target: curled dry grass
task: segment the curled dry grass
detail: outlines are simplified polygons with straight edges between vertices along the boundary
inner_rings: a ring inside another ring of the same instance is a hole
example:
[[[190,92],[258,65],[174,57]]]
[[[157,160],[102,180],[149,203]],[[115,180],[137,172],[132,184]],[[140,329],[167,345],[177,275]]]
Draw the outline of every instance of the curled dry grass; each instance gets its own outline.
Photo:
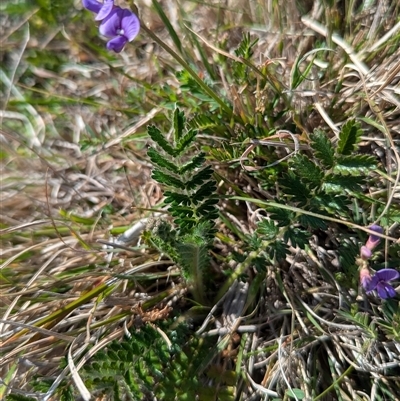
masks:
[[[140,320],[152,322],[167,318],[172,308],[178,315],[185,292],[175,268],[153,251],[139,247],[136,240],[123,249],[104,248],[98,240],[109,242],[147,214],[143,210],[155,207],[162,197],[160,190],[150,179],[150,167],[145,157],[143,133],[149,120],[164,124],[164,109],[159,103],[161,95],[147,90],[140,108],[127,103],[126,93],[166,81],[180,90],[171,73],[175,66],[172,58],[142,36],[134,50],[129,48],[119,64],[96,61],[88,50],[63,40],[36,43],[28,38],[20,49],[18,65],[27,68],[24,53],[28,47],[41,46],[54,51],[66,51],[73,62],[58,74],[36,68],[32,69],[35,86],[30,89],[16,76],[8,88],[9,101],[39,87],[46,93],[52,92],[63,99],[84,99],[57,110],[27,103],[18,114],[10,106],[3,111],[1,222],[2,226],[1,327],[3,394],[10,388],[24,390],[33,374],[60,377],[60,361],[70,352],[76,361],[87,345],[96,343],[103,347],[112,339],[122,337],[125,329]],[[287,388],[300,388],[308,399],[335,399],[329,391],[334,388],[343,399],[373,399],[378,389],[398,397],[400,350],[397,340],[387,337],[378,322],[388,313],[378,300],[358,299],[359,311],[377,324],[376,332],[368,331],[370,321],[363,326],[342,312],[353,308],[354,293],[336,280],[334,274],[341,271],[332,228],[328,233],[328,240],[315,236],[312,248],[306,251],[293,248],[285,263],[270,267],[261,288],[235,283],[220,302],[222,312],[209,315],[198,333],[203,336],[218,336],[227,345],[212,363],[239,372],[236,388],[239,400],[281,395]],[[330,127],[333,139],[344,121],[351,116],[363,117],[365,132],[361,150],[381,157],[383,174],[369,193],[397,211],[400,197],[399,172],[400,109],[399,104],[400,61],[398,6],[390,1],[377,2],[357,15],[337,6],[327,9],[319,2],[305,4],[306,10],[298,9],[291,0],[283,7],[274,3],[231,1],[226,6],[189,4],[187,10],[168,3],[167,12],[175,29],[182,33],[182,19],[193,13],[193,29],[208,42],[226,39],[228,49],[236,47],[246,29],[260,38],[254,60],[275,60],[273,74],[286,87],[290,87],[290,74],[297,57],[313,49],[317,41],[325,40],[334,49],[300,86],[288,94],[293,105],[293,122],[300,132],[310,132],[316,127]],[[253,233],[258,218],[256,207],[248,205],[247,217],[231,215],[231,223],[244,233]],[[147,4],[139,4],[143,17],[163,40],[172,44],[157,15]],[[227,175],[234,174],[241,186],[249,190],[249,197],[259,198],[263,193],[245,173],[226,171]],[[243,104],[238,88],[230,88],[231,100],[239,113]],[[215,246],[227,255],[231,248],[223,240]],[[10,21],[10,31],[21,29],[22,21]],[[252,101],[268,96],[271,92],[260,90]],[[215,50],[204,44],[208,57],[215,57]],[[256,274],[250,264],[245,269],[251,277]],[[78,145],[83,139],[90,145],[85,149]],[[397,227],[392,227],[391,236],[398,234]],[[332,37],[331,30],[340,32]]]

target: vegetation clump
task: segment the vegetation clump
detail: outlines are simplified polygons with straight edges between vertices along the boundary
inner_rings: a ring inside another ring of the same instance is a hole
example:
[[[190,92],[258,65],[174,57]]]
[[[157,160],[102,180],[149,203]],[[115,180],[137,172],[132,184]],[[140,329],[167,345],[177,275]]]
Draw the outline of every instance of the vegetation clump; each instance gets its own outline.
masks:
[[[136,4],[93,0],[73,1],[22,1],[2,5],[2,104],[1,123],[2,206],[0,234],[2,242],[0,346],[0,399],[11,400],[310,400],[380,400],[400,398],[399,223],[400,140],[399,117],[399,6],[392,1],[326,2],[195,2],[140,1]]]

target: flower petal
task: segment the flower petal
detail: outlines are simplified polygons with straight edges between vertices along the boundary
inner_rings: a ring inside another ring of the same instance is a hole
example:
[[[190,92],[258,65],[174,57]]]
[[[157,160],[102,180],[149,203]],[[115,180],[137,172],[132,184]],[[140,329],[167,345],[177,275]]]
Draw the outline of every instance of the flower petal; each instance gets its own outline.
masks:
[[[95,14],[99,13],[99,12],[103,6],[103,4],[95,0],[82,0],[82,3],[85,8],[92,12],[97,13]]]
[[[379,296],[380,297],[383,299],[386,299],[390,297],[395,297],[397,294],[393,287],[391,285],[384,283],[379,283],[376,288]]]
[[[379,282],[379,280],[377,276],[375,274],[370,281],[366,289],[366,292],[370,292],[374,290],[377,286]]]
[[[114,6],[114,0],[105,0],[98,14],[95,19],[96,21],[100,21],[104,19],[109,15],[112,10]]]
[[[378,280],[388,282],[396,279],[399,278],[400,274],[397,270],[388,268],[389,269],[383,269],[376,272],[375,276],[378,277]]]
[[[380,226],[375,224],[371,226],[370,225],[369,229],[378,233],[383,234],[383,228]],[[380,241],[381,238],[372,234],[370,236],[372,242]]]
[[[119,33],[121,29],[121,15],[122,9],[118,7],[115,7],[102,22],[100,25],[99,30],[101,34],[112,38],[119,35]]]
[[[122,17],[121,23],[121,27],[123,31],[123,35],[127,38],[129,42],[133,40],[138,34],[140,30],[140,23],[138,17],[133,13],[129,10],[124,10]]]
[[[371,234],[370,234],[365,245],[368,249],[372,250],[378,246],[381,240],[381,238],[375,235]],[[383,228],[378,225],[373,225],[368,228],[371,230],[381,234],[383,233]]]
[[[119,36],[110,40],[107,44],[107,49],[110,50],[114,51],[118,53],[122,51],[123,48],[128,41],[126,37],[124,36]]]

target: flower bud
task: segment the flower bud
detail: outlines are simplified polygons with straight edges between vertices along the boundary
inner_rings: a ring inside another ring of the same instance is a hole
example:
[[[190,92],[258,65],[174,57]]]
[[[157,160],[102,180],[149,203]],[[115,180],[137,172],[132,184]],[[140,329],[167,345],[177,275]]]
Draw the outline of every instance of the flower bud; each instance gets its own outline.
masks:
[[[379,243],[381,239],[380,237],[372,234],[368,237],[368,239],[365,245],[368,249],[372,251]],[[381,226],[377,225],[372,225],[369,229],[378,233],[381,234],[383,233],[383,229]]]
[[[360,255],[363,260],[367,260],[371,258],[372,254],[371,250],[365,246],[362,246],[360,251]]]
[[[366,267],[364,267],[360,269],[360,282],[365,291],[370,291],[371,281],[372,281],[372,277],[368,268]]]

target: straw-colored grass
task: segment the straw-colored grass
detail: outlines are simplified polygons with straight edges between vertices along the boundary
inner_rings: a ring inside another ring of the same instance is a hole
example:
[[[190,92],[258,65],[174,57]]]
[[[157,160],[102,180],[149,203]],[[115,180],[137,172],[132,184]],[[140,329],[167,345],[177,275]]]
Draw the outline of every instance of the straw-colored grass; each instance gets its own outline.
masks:
[[[288,243],[289,252],[284,260],[269,264],[263,273],[256,269],[261,250],[250,251],[249,238],[267,214],[262,202],[283,199],[285,188],[273,180],[278,170],[257,170],[264,157],[262,146],[248,150],[243,126],[233,120],[220,122],[226,131],[200,132],[198,148],[209,149],[208,160],[214,166],[221,196],[218,232],[211,254],[211,284],[206,293],[209,303],[196,309],[178,266],[139,237],[144,229],[169,213],[160,207],[163,197],[162,187],[151,179],[151,165],[145,150],[151,145],[145,129],[151,122],[168,133],[172,106],[176,101],[189,117],[208,113],[207,103],[201,104],[192,92],[184,92],[174,73],[183,66],[143,30],[141,35],[118,56],[106,54],[91,14],[83,10],[79,1],[69,2],[64,14],[60,3],[34,6],[21,2],[19,11],[9,6],[1,24],[2,69],[0,233],[1,237],[0,304],[0,399],[10,394],[32,396],[40,393],[31,385],[35,376],[52,380],[45,399],[58,399],[57,388],[65,377],[83,398],[88,390],[80,380],[80,370],[114,340],[123,341],[129,330],[150,324],[165,343],[170,344],[164,322],[187,322],[192,337],[214,342],[198,371],[204,386],[215,389],[215,401],[222,387],[237,400],[282,399],[329,400],[400,400],[399,296],[387,302],[357,290],[358,274],[349,275],[347,258],[354,259],[352,272],[358,272],[353,251],[363,244],[369,222],[378,221],[386,228],[383,244],[372,263],[398,268],[400,257],[399,233],[400,203],[400,3],[391,0],[347,2],[246,1],[242,0],[222,2],[160,2],[182,45],[181,57],[189,61],[202,78],[209,78],[205,58],[219,77],[215,87],[226,95],[236,115],[245,120],[271,106],[276,118],[262,122],[276,125],[278,133],[290,126],[303,150],[310,152],[309,134],[316,128],[325,130],[335,145],[343,125],[353,117],[362,123],[363,135],[357,152],[375,157],[378,167],[369,176],[371,184],[364,186],[362,195],[346,192],[358,221],[351,221],[339,214],[325,228],[314,230],[306,248]],[[238,57],[234,53],[246,32],[258,40],[251,63],[268,78],[236,86],[231,74]],[[178,51],[152,1],[137,2],[142,22],[161,42]],[[294,149],[279,146],[282,135],[274,138],[277,159],[285,159]],[[313,62],[306,78],[293,88],[295,66],[302,72]],[[228,197],[248,197],[245,203]],[[377,202],[364,202],[365,196]]]

